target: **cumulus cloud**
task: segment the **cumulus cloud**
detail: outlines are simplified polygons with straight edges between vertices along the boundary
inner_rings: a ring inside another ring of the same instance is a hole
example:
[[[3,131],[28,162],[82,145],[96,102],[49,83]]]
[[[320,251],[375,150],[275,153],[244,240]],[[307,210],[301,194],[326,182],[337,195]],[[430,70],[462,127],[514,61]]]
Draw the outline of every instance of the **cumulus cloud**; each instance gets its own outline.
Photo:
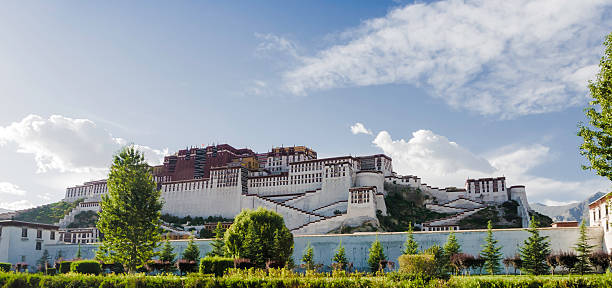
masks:
[[[612,183],[602,178],[596,178],[584,181],[576,181],[562,180],[539,176],[531,174],[531,169],[540,165],[551,159],[549,147],[539,144],[514,147],[503,147],[494,151],[487,156],[481,156],[474,153],[445,137],[428,130],[419,130],[412,133],[412,137],[408,140],[400,139],[395,141],[387,131],[380,131],[373,141],[375,145],[392,158],[394,170],[403,175],[415,175],[421,177],[423,182],[433,186],[442,187],[464,187],[466,178],[473,178],[499,176],[506,176],[509,185],[525,185],[531,202],[549,203],[573,201],[580,201],[598,191],[607,191]]]
[[[16,185],[8,182],[0,182],[0,194],[13,195],[18,196],[22,196],[26,194],[26,191],[25,191],[21,189]]]
[[[356,123],[350,127],[351,131],[351,133],[355,135],[358,134],[364,134],[371,135],[373,134],[371,130],[367,129],[366,128],[362,123],[356,122],[358,123]]]
[[[589,1],[555,0],[531,1],[527,0],[507,1],[455,1],[449,0],[425,4],[412,4],[390,11],[385,17],[368,20],[358,27],[342,33],[344,41],[324,49],[308,57],[298,57],[299,64],[282,75],[285,89],[295,94],[306,94],[311,91],[343,87],[376,85],[393,83],[408,84],[424,87],[435,97],[442,98],[450,105],[457,108],[471,110],[484,115],[498,115],[505,119],[521,115],[556,111],[585,102],[587,79],[593,79],[601,53],[601,43],[612,24],[612,18],[606,16],[612,6],[610,1],[601,0]]]
[[[4,202],[0,201],[0,207],[5,209],[12,210],[20,210],[30,208],[34,206],[29,200],[18,200],[20,201],[8,202]]]
[[[29,115],[19,122],[15,122],[5,127],[0,127],[0,146],[5,146],[9,144],[15,144],[19,153],[29,154],[33,155],[39,172],[43,173],[53,170],[63,172],[86,173],[97,173],[108,168],[112,159],[112,155],[118,151],[122,145],[129,144],[126,140],[114,137],[107,131],[97,126],[93,121],[86,119],[75,119],[53,114],[47,119],[37,115]],[[167,149],[163,150],[154,149],[149,146],[136,146],[145,153],[146,159],[152,164],[162,163],[163,157],[167,153]]]

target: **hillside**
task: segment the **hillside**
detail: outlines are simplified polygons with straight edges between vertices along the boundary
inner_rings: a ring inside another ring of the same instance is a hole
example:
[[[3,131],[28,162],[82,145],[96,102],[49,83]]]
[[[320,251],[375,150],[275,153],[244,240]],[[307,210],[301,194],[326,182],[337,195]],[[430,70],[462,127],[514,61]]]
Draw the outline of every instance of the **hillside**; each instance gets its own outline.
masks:
[[[5,208],[0,208],[0,214],[10,212],[12,212],[12,210],[4,209]]]
[[[83,200],[79,200],[72,203],[62,201],[41,206],[25,210],[19,211],[17,215],[13,218],[15,220],[48,224],[52,224],[57,223],[61,219],[80,203]]]
[[[555,221],[576,221],[580,222],[584,219],[588,220],[588,204],[606,194],[602,192],[597,192],[583,201],[560,206],[548,206],[543,204],[537,203],[530,205],[532,209],[542,214],[546,215],[550,217]]]
[[[385,190],[388,191],[385,201],[388,216],[377,215],[382,229],[382,230],[392,232],[407,231],[409,223],[422,223],[431,220],[442,218],[451,215],[431,211],[425,208],[424,201],[432,197],[418,189],[400,185],[385,183]]]

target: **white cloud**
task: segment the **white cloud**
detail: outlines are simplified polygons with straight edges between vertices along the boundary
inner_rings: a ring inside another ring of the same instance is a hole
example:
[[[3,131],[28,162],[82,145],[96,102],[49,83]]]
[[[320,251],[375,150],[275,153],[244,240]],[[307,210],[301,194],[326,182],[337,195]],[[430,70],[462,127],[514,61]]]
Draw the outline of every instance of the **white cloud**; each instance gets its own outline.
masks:
[[[274,53],[277,58],[279,52],[284,53],[294,58],[298,58],[297,45],[291,41],[284,37],[272,34],[264,34],[256,33],[255,37],[261,40],[256,49],[256,52],[260,55],[264,55],[270,53]]]
[[[493,152],[488,156],[480,156],[449,140],[445,137],[428,130],[419,130],[412,133],[412,137],[407,141],[403,139],[393,140],[390,134],[386,131],[380,131],[372,142],[386,154],[393,158],[393,164],[394,170],[403,175],[411,174],[421,177],[423,182],[432,186],[443,187],[455,186],[464,187],[466,178],[473,178],[497,176],[507,176],[508,185],[525,185],[531,202],[553,203],[552,201],[562,202],[575,201],[580,201],[598,191],[607,191],[611,187],[611,182],[600,177],[582,181],[561,180],[533,175],[529,170],[550,160],[550,148],[540,144],[515,147],[503,147]]]
[[[29,200],[18,200],[20,201],[8,202],[4,202],[0,201],[0,208],[2,208],[10,210],[20,210],[30,208],[34,206]]]
[[[351,131],[351,133],[355,135],[358,134],[364,134],[371,135],[373,134],[371,130],[367,129],[366,128],[362,123],[356,122],[358,123],[356,123],[350,127]]]
[[[16,144],[18,153],[33,154],[39,173],[55,170],[62,172],[87,173],[99,174],[109,168],[112,159],[112,155],[118,151],[122,145],[128,144],[126,140],[114,137],[107,131],[97,126],[93,121],[86,119],[74,119],[55,114],[46,119],[37,115],[29,115],[19,122],[15,122],[5,127],[0,127],[0,147],[9,144]],[[145,156],[150,164],[160,164],[168,150],[158,150],[145,146],[136,146],[145,153]]]
[[[0,194],[14,195],[19,196],[24,196],[27,192],[21,189],[16,185],[8,182],[0,182]]]
[[[506,1],[454,1],[450,0],[424,4],[413,4],[390,11],[385,17],[368,20],[358,27],[344,32],[345,42],[329,47],[310,57],[296,57],[299,65],[283,73],[285,89],[295,94],[305,94],[310,91],[355,86],[365,86],[395,83],[404,83],[425,87],[434,97],[443,98],[450,106],[474,111],[484,115],[499,115],[505,118],[521,115],[556,111],[585,102],[587,80],[594,78],[597,64],[601,55],[601,43],[612,25],[612,19],[605,16],[612,3],[604,0],[588,1],[556,0],[530,1],[526,0]]]

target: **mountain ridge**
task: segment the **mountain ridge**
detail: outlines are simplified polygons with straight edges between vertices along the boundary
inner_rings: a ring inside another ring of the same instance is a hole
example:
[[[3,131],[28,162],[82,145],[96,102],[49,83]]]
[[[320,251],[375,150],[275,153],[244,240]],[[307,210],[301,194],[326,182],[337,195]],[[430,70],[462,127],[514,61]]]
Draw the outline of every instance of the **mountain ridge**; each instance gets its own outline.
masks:
[[[588,205],[592,202],[605,195],[607,193],[601,192],[597,192],[582,201],[558,206],[550,206],[539,203],[535,203],[530,205],[532,209],[539,213],[543,214],[550,217],[555,221],[576,221],[581,222],[583,218],[588,221]]]

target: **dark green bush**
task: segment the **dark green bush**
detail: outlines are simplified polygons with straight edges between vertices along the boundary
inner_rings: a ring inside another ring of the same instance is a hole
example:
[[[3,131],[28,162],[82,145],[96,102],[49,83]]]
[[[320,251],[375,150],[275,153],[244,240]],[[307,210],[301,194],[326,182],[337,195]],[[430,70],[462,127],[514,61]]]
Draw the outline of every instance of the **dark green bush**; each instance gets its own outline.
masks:
[[[206,257],[201,259],[199,269],[200,273],[205,274],[214,274],[217,276],[222,276],[227,269],[234,267],[234,261],[232,258],[216,257]]]
[[[101,273],[101,267],[100,263],[94,260],[78,260],[80,261],[75,261],[71,263],[70,267],[70,271],[73,272],[84,274],[92,274],[97,275]]]
[[[60,262],[59,263],[59,273],[65,274],[66,273],[70,272],[71,268],[70,269],[72,261],[62,261]],[[58,268],[57,266],[56,268]]]
[[[12,265],[9,263],[4,263],[0,262],[0,271],[6,272],[10,271]]]

